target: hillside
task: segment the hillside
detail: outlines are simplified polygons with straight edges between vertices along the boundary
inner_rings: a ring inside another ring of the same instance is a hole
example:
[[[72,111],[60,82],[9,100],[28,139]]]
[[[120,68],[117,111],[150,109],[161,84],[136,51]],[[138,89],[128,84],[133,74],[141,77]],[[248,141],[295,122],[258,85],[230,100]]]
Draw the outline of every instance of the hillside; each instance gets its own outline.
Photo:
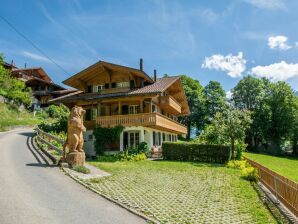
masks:
[[[16,126],[21,126],[34,125],[38,123],[40,119],[33,117],[33,115],[32,114],[26,111],[19,111],[16,106],[9,104],[4,103],[0,103],[0,115],[1,113],[0,120],[0,131],[5,131]]]

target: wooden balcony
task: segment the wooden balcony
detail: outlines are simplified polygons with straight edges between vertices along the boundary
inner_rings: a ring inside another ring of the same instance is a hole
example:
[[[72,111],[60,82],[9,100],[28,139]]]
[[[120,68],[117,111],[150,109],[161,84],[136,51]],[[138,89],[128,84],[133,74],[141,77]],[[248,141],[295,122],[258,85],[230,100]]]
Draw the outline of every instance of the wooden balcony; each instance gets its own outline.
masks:
[[[170,111],[174,114],[180,114],[182,110],[181,107],[181,106],[173,97],[169,96],[160,96],[160,108],[164,108],[166,111]]]
[[[127,126],[141,126],[154,128],[160,130],[172,132],[178,134],[187,134],[187,127],[167,117],[157,113],[143,113],[141,114],[134,114],[122,115],[102,116],[98,116],[96,121],[97,125],[104,127],[113,127],[118,125]]]

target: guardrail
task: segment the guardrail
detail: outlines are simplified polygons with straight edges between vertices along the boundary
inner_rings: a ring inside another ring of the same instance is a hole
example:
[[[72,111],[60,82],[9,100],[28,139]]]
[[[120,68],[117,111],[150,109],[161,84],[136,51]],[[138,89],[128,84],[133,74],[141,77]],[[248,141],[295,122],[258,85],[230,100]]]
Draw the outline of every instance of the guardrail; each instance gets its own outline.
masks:
[[[36,133],[37,139],[43,143],[47,145],[52,149],[53,149],[59,153],[59,154],[63,155],[63,150],[62,150],[51,143],[51,140],[54,140],[58,142],[63,145],[65,144],[65,141],[49,133],[45,132],[41,130],[38,127],[35,129]]]
[[[298,183],[295,182],[290,180],[285,177],[280,175],[273,171],[250,159],[245,157],[246,160],[254,167],[258,170],[259,178],[262,183],[274,194],[276,198],[282,202],[294,215],[298,217]]]

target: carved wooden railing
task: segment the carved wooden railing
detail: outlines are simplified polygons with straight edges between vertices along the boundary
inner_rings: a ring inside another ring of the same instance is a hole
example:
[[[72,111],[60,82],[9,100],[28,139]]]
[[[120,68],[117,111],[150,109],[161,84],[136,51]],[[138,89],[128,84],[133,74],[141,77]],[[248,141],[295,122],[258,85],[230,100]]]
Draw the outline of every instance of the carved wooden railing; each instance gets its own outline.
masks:
[[[65,141],[49,133],[45,132],[41,130],[37,127],[35,130],[36,132],[37,140],[45,144],[50,148],[56,151],[61,155],[63,155],[63,150],[62,150],[56,146],[51,143],[51,140],[55,140],[56,141],[62,145],[66,144],[65,143]]]
[[[182,134],[186,134],[187,132],[187,128],[183,125],[163,115],[156,113],[142,113],[140,114],[116,115],[108,116],[101,116],[97,117],[97,123],[99,126],[106,127],[113,127],[118,125],[127,126],[157,126],[161,128],[177,132]]]

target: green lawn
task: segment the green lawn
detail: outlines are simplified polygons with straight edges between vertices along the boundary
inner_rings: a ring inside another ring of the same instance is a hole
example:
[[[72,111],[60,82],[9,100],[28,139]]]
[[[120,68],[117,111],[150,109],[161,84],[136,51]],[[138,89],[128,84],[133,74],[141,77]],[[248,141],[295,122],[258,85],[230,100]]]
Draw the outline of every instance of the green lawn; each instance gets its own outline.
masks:
[[[244,153],[244,156],[251,159],[272,170],[294,181],[298,182],[298,158],[288,157],[280,157],[268,155],[251,153]]]
[[[276,223],[269,211],[264,207],[257,194],[249,182],[240,178],[240,170],[229,169],[219,165],[214,165],[199,163],[176,162],[160,161],[140,161],[138,162],[91,162],[89,163],[111,173],[111,176],[90,180],[85,182],[95,188],[104,195],[116,201],[163,223]]]
[[[25,110],[21,112],[13,105],[2,103],[0,103],[0,115],[1,113],[0,120],[0,131],[5,131],[14,126],[29,126],[34,125],[39,123],[41,121],[37,118],[33,117],[33,115]]]

